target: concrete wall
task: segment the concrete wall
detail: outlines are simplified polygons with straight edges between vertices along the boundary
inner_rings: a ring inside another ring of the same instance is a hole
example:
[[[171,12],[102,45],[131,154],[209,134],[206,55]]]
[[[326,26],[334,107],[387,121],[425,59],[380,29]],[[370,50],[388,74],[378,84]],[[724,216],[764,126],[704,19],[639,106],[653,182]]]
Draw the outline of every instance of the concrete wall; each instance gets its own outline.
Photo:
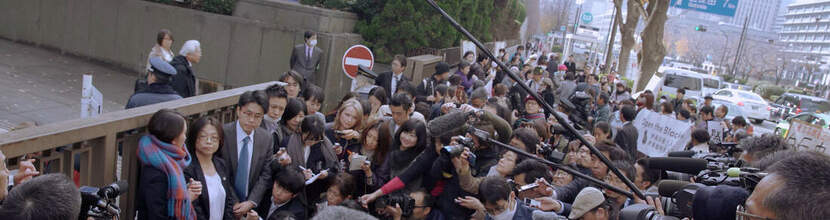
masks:
[[[351,31],[343,29],[350,23],[349,13],[341,12],[335,16],[329,16],[315,23],[283,16],[260,20],[216,14],[139,0],[0,0],[0,37],[50,48],[108,63],[138,72],[143,70],[149,51],[155,43],[156,34],[159,29],[165,28],[171,30],[175,39],[172,50],[176,54],[186,40],[195,39],[201,41],[203,53],[201,63],[193,65],[197,75],[200,79],[216,83],[221,87],[237,87],[275,80],[288,69],[291,50],[294,45],[303,42],[303,32],[310,30],[320,32],[318,46],[324,50],[323,64],[319,72],[328,74],[315,83],[326,89],[327,97],[326,105],[332,105],[349,89],[350,83],[343,73],[340,64],[345,49],[361,41],[360,35],[345,33]],[[302,6],[302,10],[288,5],[296,13],[315,16],[328,13],[329,10]]]

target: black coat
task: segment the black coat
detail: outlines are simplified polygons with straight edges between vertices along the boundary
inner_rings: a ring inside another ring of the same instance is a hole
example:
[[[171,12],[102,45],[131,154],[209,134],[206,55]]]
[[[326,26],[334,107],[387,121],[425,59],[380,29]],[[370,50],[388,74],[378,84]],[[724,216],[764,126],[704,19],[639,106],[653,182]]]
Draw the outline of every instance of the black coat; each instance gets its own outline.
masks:
[[[288,203],[278,208],[272,213],[265,213],[265,215],[268,215],[266,219],[271,220],[277,220],[277,213],[285,211],[290,213],[294,215],[295,219],[306,219],[306,207],[302,203],[299,198],[300,197],[296,197],[291,199]],[[270,207],[269,210],[270,212]]]
[[[628,152],[629,160],[633,160],[638,156],[637,143],[638,135],[638,131],[636,127],[631,122],[627,122],[620,131],[619,130],[614,139],[614,143],[621,147],[624,151]]]
[[[210,201],[208,188],[206,184],[205,176],[197,157],[193,157],[191,165],[184,169],[185,180],[193,179],[202,183],[202,192],[200,196],[192,202],[197,219],[210,219]],[[220,177],[226,194],[224,214],[222,219],[234,219],[233,212],[233,205],[238,202],[233,186],[233,173],[226,169],[226,165],[223,159],[213,156],[212,160],[217,173]]]
[[[375,85],[378,86],[383,87],[387,92],[387,97],[392,97],[391,83],[393,78],[393,73],[391,72],[385,72],[380,74],[379,74],[375,80]],[[402,74],[400,82],[396,85],[400,86],[402,81],[406,81],[408,82],[411,80],[408,78],[404,75],[403,76]]]
[[[172,85],[173,89],[177,91],[179,95],[185,98],[190,97],[196,95],[196,79],[192,69],[189,62],[185,56],[179,55],[174,57],[170,64],[175,68],[177,73],[173,76],[172,81]]]
[[[136,188],[138,189],[135,204],[137,213],[138,211],[137,219],[141,220],[158,219],[174,219],[174,217],[167,215],[168,210],[167,206],[168,196],[168,180],[167,176],[163,171],[148,165],[142,165],[139,174],[139,183]]]

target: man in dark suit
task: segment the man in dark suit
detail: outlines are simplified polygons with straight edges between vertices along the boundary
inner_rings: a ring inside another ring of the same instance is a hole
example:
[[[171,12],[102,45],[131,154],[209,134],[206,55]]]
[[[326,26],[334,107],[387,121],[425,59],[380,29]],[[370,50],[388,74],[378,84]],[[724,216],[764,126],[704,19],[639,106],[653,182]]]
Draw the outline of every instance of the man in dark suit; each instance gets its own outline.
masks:
[[[638,131],[636,127],[632,123],[636,115],[636,111],[633,106],[627,105],[620,110],[620,119],[624,124],[622,129],[618,131],[614,139],[614,143],[621,147],[624,150],[629,153],[630,159],[631,161],[636,160],[638,156],[637,143],[638,135]]]
[[[570,73],[576,73],[576,63],[573,55],[569,55],[569,56],[566,62],[564,62],[564,64],[567,68],[567,72]]]
[[[269,164],[273,154],[273,136],[266,130],[260,127],[262,120],[269,105],[267,96],[261,91],[247,91],[240,96],[236,110],[238,120],[224,125],[224,146],[219,154],[227,163],[227,170],[233,172],[234,181],[233,186],[240,203],[234,206],[234,214],[239,217],[252,209],[261,206],[269,207],[270,201],[265,195],[273,183],[268,183],[270,168]]]
[[[290,58],[290,68],[295,71],[301,74],[307,82],[315,83],[315,75],[322,59],[323,50],[316,46],[317,44],[317,34],[308,30],[304,35],[304,44],[295,45]]]
[[[392,71],[379,74],[375,81],[375,85],[382,87],[388,92],[387,97],[391,97],[396,91],[398,87],[402,81],[411,81],[407,77],[403,75],[403,72],[406,68],[406,57],[402,55],[395,55],[391,64]]]
[[[178,56],[174,57],[170,64],[177,70],[177,74],[173,76],[172,84],[173,88],[178,94],[184,98],[190,97],[196,95],[196,78],[193,70],[192,65],[200,62],[201,55],[201,50],[199,41],[193,40],[188,40],[182,47]]]

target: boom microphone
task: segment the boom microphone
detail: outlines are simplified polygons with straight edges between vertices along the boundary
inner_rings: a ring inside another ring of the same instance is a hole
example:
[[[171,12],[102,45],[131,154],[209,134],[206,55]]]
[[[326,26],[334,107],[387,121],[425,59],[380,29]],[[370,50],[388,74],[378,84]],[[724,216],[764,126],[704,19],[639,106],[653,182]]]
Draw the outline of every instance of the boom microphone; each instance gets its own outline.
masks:
[[[684,173],[691,174],[697,174],[701,171],[707,169],[708,161],[704,159],[685,158],[675,157],[656,157],[654,158],[649,158],[645,159],[647,164],[648,168],[653,169],[659,169],[664,170]]]
[[[466,132],[461,129],[469,119],[469,116],[474,114],[474,112],[456,112],[454,113],[446,114],[432,120],[428,122],[427,129],[428,127],[428,133],[431,137],[435,137],[454,136]]]
[[[668,153],[668,157],[676,157],[691,158],[696,154],[698,154],[694,151],[677,151],[675,152],[670,152]]]
[[[680,190],[687,185],[692,184],[691,182],[678,180],[662,180],[657,184],[659,195],[665,197],[672,197],[675,193],[676,192]]]

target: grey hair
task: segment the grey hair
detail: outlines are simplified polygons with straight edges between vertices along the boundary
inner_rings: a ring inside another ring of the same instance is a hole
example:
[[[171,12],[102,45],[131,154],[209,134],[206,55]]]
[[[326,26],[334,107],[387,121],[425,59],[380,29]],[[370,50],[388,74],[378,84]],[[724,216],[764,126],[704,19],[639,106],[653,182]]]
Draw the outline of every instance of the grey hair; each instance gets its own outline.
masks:
[[[196,40],[189,40],[185,42],[180,50],[179,54],[183,56],[187,56],[188,53],[195,52],[196,52],[198,48],[200,51],[200,42]]]
[[[328,219],[340,219],[363,220],[378,220],[374,217],[365,212],[344,207],[340,206],[330,206],[325,208],[319,212],[311,220]]]

